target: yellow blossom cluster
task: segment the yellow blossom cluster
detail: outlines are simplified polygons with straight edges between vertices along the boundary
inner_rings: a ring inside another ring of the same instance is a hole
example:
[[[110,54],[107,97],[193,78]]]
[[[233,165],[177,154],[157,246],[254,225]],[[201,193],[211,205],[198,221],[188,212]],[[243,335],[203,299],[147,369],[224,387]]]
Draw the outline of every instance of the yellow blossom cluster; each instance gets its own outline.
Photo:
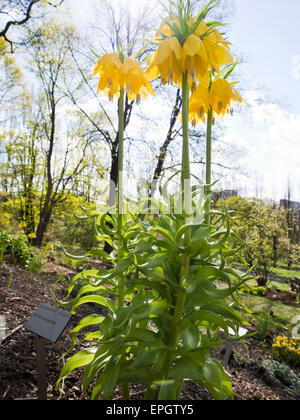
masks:
[[[190,85],[194,85],[197,81],[208,88],[210,82],[209,71],[216,72],[220,72],[220,66],[232,63],[233,61],[228,42],[224,40],[220,32],[214,28],[209,28],[203,20],[195,27],[195,18],[189,18],[188,25],[190,29],[185,37],[184,31],[181,27],[178,17],[174,16],[165,19],[162,23],[154,38],[154,42],[159,44],[157,49],[150,60],[146,73],[151,81],[161,76],[163,83],[174,83],[180,86],[182,78],[182,73],[188,72]],[[171,28],[173,22],[180,30],[179,37]]]
[[[36,234],[34,233],[30,233],[29,235],[28,233],[28,238],[31,239],[35,239],[36,238]]]
[[[45,245],[44,247],[41,248],[46,251],[53,250],[53,246],[48,244],[49,245]]]
[[[127,93],[129,100],[135,100],[139,103],[141,97],[146,98],[148,94],[155,95],[155,93],[150,83],[146,78],[145,74],[137,60],[128,57],[123,63],[118,55],[118,54],[113,53],[111,54],[106,54],[99,59],[94,69],[94,75],[99,74],[98,94],[102,90],[112,101],[114,96],[119,98],[120,89],[125,89]]]
[[[237,91],[226,79],[232,70],[227,70],[228,65],[234,68],[232,55],[230,49],[230,44],[217,28],[219,24],[215,22],[204,22],[205,14],[199,14],[197,18],[191,16],[191,9],[186,8],[184,13],[171,14],[164,19],[154,37],[155,51],[148,61],[148,65],[144,73],[137,60],[130,58],[125,59],[119,54],[106,54],[100,58],[94,69],[94,75],[99,74],[98,92],[102,91],[112,100],[114,96],[118,97],[121,89],[126,90],[129,99],[139,102],[141,97],[145,98],[148,94],[155,95],[150,82],[160,77],[162,84],[173,83],[182,88],[183,74],[187,79],[192,90],[192,94],[189,106],[190,110],[189,119],[195,125],[204,120],[210,110],[213,117],[225,115],[230,109],[231,101],[242,104],[243,100]],[[222,66],[226,66],[227,75],[223,76]]]
[[[222,117],[230,110],[231,102],[233,101],[239,104],[243,104],[244,103],[242,98],[236,89],[225,79],[221,78],[218,78],[211,83],[210,89],[208,89],[202,85],[198,85],[192,94],[190,100],[190,109],[189,120],[192,121],[193,126],[196,126],[201,120],[205,123],[205,116],[211,108],[213,117],[217,116]]]
[[[223,117],[230,109],[231,102],[233,101],[239,104],[244,104],[243,100],[237,91],[227,80],[220,75],[221,67],[233,64],[233,58],[230,49],[230,43],[225,40],[214,24],[205,23],[203,19],[199,21],[192,17],[186,22],[175,15],[171,15],[162,22],[154,38],[154,42],[158,45],[157,49],[150,59],[145,73],[150,81],[161,77],[162,84],[171,83],[181,86],[183,74],[187,73],[189,83],[192,89],[192,94],[189,105],[190,110],[189,119],[195,127],[200,121],[205,122],[206,116],[211,109],[214,121],[215,116]]]
[[[279,357],[293,362],[293,364],[300,365],[300,338],[289,338],[285,336],[278,336],[275,340],[275,342],[272,347],[273,350]]]

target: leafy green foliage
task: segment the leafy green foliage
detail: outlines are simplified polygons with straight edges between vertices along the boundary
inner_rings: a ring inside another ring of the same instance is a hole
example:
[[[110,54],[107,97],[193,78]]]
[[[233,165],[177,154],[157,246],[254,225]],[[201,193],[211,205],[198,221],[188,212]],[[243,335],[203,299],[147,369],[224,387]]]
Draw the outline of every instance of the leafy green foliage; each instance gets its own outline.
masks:
[[[287,215],[285,209],[264,204],[260,200],[237,197],[232,197],[223,202],[219,203],[225,206],[232,214],[232,228],[240,238],[244,241],[244,245],[241,249],[239,256],[249,267],[255,266],[256,273],[266,278],[269,276],[272,269],[276,265],[279,258],[286,258],[290,252],[287,252],[288,248],[286,242],[289,243],[288,236],[288,230],[286,220]]]
[[[279,336],[275,338],[275,342],[272,347],[272,354],[273,358],[285,363],[293,367],[300,367],[300,338],[289,338],[285,336]]]
[[[273,316],[272,312],[266,310],[266,311],[256,314],[253,315],[255,322],[257,330],[257,338],[262,341],[266,340],[271,332],[272,329],[279,330],[283,330],[283,328],[282,324],[275,319],[274,318],[274,314]]]
[[[97,241],[93,235],[91,223],[85,219],[79,220],[73,217],[69,217],[65,224],[66,229],[62,238],[62,241],[64,244],[80,246],[83,250],[88,250],[96,246],[97,246]]]
[[[112,268],[108,270],[86,270],[76,276],[70,284],[67,300],[79,280],[85,279],[90,283],[81,289],[77,297],[71,301],[59,302],[65,307],[71,307],[74,314],[77,307],[88,302],[97,303],[105,312],[105,317],[93,316],[82,320],[72,332],[72,346],[68,353],[74,349],[77,334],[85,328],[98,325],[96,333],[87,334],[86,340],[93,340],[92,350],[78,352],[68,360],[61,372],[58,384],[74,369],[84,366],[83,389],[85,393],[93,383],[92,398],[110,399],[117,384],[138,382],[147,386],[146,399],[176,399],[179,395],[183,381],[190,379],[204,385],[215,399],[233,398],[230,380],[220,364],[211,358],[211,349],[221,343],[220,330],[224,331],[230,340],[238,340],[238,333],[234,338],[227,333],[229,327],[236,331],[243,322],[241,316],[227,301],[230,297],[238,305],[235,292],[249,277],[235,272],[227,262],[239,249],[233,245],[230,230],[230,218],[226,212],[211,212],[212,224],[206,225],[202,219],[186,224],[182,215],[176,214],[177,203],[174,197],[168,197],[171,205],[166,205],[163,201],[155,202],[160,214],[154,216],[142,215],[141,208],[124,215],[116,216],[111,208],[104,211],[89,210],[89,215],[93,220],[94,236],[100,241],[107,241],[115,249],[110,256],[99,250],[90,251],[89,255],[100,255],[103,260],[112,264]],[[199,216],[202,204],[194,202],[194,216]],[[191,240],[187,243],[184,236],[188,234]],[[185,270],[188,259],[189,271]]]
[[[1,231],[0,232],[0,255],[2,260],[3,255],[10,249],[12,240],[11,239],[7,231],[5,230]]]
[[[16,258],[16,261],[22,265],[23,267],[27,269],[31,263],[33,257],[31,251],[27,238],[24,234],[20,234],[17,238],[12,237],[5,231],[0,231],[0,253],[1,259],[4,254],[9,254]]]
[[[268,376],[273,380],[277,379],[285,385],[290,393],[295,396],[300,396],[300,380],[294,372],[286,365],[275,360],[268,360],[263,361],[262,366]]]

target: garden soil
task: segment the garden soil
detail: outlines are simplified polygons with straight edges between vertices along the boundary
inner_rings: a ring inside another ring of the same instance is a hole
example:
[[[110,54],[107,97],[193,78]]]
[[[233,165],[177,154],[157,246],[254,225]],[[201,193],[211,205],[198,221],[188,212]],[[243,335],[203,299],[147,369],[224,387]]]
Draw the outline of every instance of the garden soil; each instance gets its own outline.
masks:
[[[5,339],[0,347],[0,400],[37,400],[36,356],[35,335],[24,329],[23,325],[28,319],[39,304],[43,303],[53,306],[58,306],[53,295],[53,290],[59,299],[64,299],[66,292],[66,283],[57,283],[58,273],[60,278],[64,275],[71,277],[76,274],[66,267],[59,266],[52,262],[48,265],[42,274],[34,275],[2,261],[0,265],[0,315],[5,319],[7,328],[6,335],[13,332],[9,337]],[[267,378],[259,364],[268,357],[261,343],[255,337],[248,340],[247,349],[241,344],[235,344],[234,353],[230,359],[226,370],[231,379],[236,398],[242,400],[291,400],[295,399],[281,383]],[[97,310],[95,306],[85,305],[79,307],[78,311],[59,340],[56,344],[46,342],[48,384],[47,393],[47,400],[80,400],[89,399],[89,395],[83,395],[81,388],[82,370],[78,370],[63,381],[63,394],[56,389],[56,384],[63,362],[60,358],[70,345],[70,333],[79,320]],[[211,398],[204,388],[195,383],[187,381],[184,386],[181,399],[186,400],[206,400]],[[144,388],[137,384],[131,384],[131,399],[143,399]],[[224,357],[224,345],[214,351],[214,357],[222,362]],[[79,338],[77,350],[87,344]],[[121,396],[118,388],[113,399],[118,400]]]

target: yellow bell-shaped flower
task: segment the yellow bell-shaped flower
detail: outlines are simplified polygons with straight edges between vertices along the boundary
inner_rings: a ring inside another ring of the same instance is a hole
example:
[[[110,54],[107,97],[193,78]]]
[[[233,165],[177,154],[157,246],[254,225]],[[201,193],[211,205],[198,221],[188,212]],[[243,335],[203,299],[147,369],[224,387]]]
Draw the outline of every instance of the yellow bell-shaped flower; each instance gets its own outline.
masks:
[[[208,87],[204,86],[200,84],[193,92],[190,98],[189,107],[189,119],[194,127],[201,121],[205,122],[205,118],[208,112],[210,104],[209,91]]]
[[[230,43],[225,40],[217,29],[213,27],[208,27],[204,21],[202,20],[198,26],[195,31],[195,35],[202,38],[205,49],[207,54],[208,64],[209,70],[216,71],[220,72],[220,66],[230,64],[234,61],[230,51]],[[190,20],[190,25],[194,24],[194,19]]]
[[[195,126],[201,121],[205,122],[205,118],[211,108],[213,118],[216,116],[223,117],[230,109],[232,101],[242,105],[245,104],[242,98],[238,92],[226,79],[219,78],[211,83],[210,89],[209,89],[202,85],[198,85],[190,97],[189,114],[189,121],[192,121],[193,126]]]
[[[183,72],[187,71],[189,76],[189,81],[191,85],[195,84],[197,80],[208,87],[210,79],[208,73],[208,58],[203,41],[197,36],[192,34],[188,37],[183,46]]]
[[[155,44],[161,42],[164,38],[165,37],[170,37],[174,36],[174,32],[173,31],[169,25],[171,25],[173,21],[174,22],[178,25],[180,25],[178,17],[175,15],[171,15],[173,16],[168,16],[161,24],[155,35],[154,40]]]
[[[173,15],[166,18],[160,26],[154,38],[154,42],[159,44],[157,50],[151,58],[146,72],[147,76],[151,81],[161,76],[163,84],[172,82],[180,86],[182,78],[182,73],[188,72],[189,82],[191,86],[195,85],[196,81],[208,87],[210,80],[208,71],[220,71],[220,66],[232,63],[233,61],[228,42],[224,40],[220,32],[213,27],[208,27],[203,20],[197,26],[195,18],[190,18],[184,29],[180,23],[180,19]]]
[[[148,94],[155,96],[155,93],[149,81],[146,77],[145,74],[137,60],[128,57],[122,65],[120,72],[121,72],[121,85],[127,93],[129,100],[135,100],[139,103],[141,97],[146,98]]]
[[[139,102],[141,97],[146,98],[148,94],[155,95],[155,93],[149,81],[146,77],[145,74],[137,60],[128,57],[123,63],[117,54],[106,54],[96,63],[94,70],[94,75],[99,74],[98,94],[102,90],[112,101],[114,97],[119,97],[120,89],[124,89],[128,96],[129,100],[135,100]]]
[[[182,66],[182,61],[183,51],[181,46],[179,42],[176,37],[167,38],[161,42],[157,50],[151,58],[147,69],[146,70],[146,74],[149,80],[153,80],[161,76],[163,84],[173,82],[177,84],[181,81],[183,69]]]
[[[122,66],[122,63],[118,55],[113,53],[114,54],[105,54],[96,64],[94,70],[93,75],[99,74],[98,94],[101,90],[112,100],[114,96],[118,96],[120,88],[121,82],[120,77],[121,75],[120,70]]]
[[[225,115],[228,111],[230,107],[232,101],[237,102],[235,103],[243,104],[244,102],[237,90],[233,88],[233,86],[226,80],[222,78],[218,78],[217,80],[213,82],[210,91],[210,104],[212,107],[213,113],[221,117]]]

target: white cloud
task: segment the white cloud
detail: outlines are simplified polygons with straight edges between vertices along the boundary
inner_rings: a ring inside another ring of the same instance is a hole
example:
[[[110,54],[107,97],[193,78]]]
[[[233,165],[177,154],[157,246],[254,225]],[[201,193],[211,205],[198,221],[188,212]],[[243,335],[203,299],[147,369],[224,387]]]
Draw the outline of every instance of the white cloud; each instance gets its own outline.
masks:
[[[292,78],[295,80],[300,80],[300,55],[297,55],[292,58],[293,69],[292,67]]]
[[[278,200],[285,197],[287,189],[288,180],[289,178],[292,186],[292,199],[300,201],[300,114],[286,111],[278,104],[267,102],[261,93],[254,91],[249,91],[244,95],[248,105],[248,109],[246,113],[239,115],[235,121],[231,126],[232,136],[233,139],[242,136],[248,145],[248,156],[246,157],[247,165],[250,171],[247,183],[249,190],[257,188],[257,182],[262,187],[264,196]],[[235,137],[235,132],[238,137]]]

